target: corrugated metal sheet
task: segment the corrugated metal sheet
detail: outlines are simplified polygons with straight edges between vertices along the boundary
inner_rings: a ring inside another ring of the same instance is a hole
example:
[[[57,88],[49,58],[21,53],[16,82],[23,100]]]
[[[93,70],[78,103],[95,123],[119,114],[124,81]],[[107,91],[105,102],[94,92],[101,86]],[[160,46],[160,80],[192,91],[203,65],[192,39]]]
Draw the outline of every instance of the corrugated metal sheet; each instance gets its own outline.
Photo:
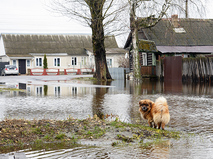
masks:
[[[213,46],[157,46],[157,48],[160,52],[165,53],[201,53],[199,54],[204,53],[213,53]]]

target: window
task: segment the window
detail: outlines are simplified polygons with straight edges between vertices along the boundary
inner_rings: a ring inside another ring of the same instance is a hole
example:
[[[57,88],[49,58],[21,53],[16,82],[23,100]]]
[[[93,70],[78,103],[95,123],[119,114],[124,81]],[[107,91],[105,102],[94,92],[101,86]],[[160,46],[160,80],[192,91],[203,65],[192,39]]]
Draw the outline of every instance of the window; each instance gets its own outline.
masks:
[[[77,94],[77,87],[72,87],[72,94],[75,95]]]
[[[82,66],[86,65],[86,57],[81,57],[81,64]]]
[[[147,66],[147,54],[146,53],[142,53],[143,66]]]
[[[93,55],[89,55],[89,64],[92,65],[94,60],[94,56]]]
[[[16,60],[11,61],[14,63],[12,65],[16,66]]]
[[[77,65],[77,58],[76,57],[72,57],[72,65],[74,65],[72,66]]]
[[[60,58],[54,58],[54,66],[60,66]]]
[[[107,65],[108,67],[112,67],[112,59],[107,59]]]
[[[27,67],[30,67],[30,60],[25,61],[27,62]]]
[[[36,58],[36,64],[37,68],[38,66],[42,66],[42,58]]]
[[[42,87],[38,86],[37,88],[36,86],[36,94],[37,96],[41,96],[43,94],[43,90]]]
[[[61,93],[61,89],[60,86],[56,86],[55,89],[55,96],[58,97],[59,97]]]

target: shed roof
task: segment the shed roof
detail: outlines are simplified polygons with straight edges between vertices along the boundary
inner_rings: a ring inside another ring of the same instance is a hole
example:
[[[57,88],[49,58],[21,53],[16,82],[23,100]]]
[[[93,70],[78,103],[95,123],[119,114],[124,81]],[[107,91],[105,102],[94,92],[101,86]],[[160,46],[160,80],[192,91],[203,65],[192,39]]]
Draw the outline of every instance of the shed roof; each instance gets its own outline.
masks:
[[[39,34],[41,35],[35,34],[0,34],[3,39],[6,54],[11,57],[28,57],[33,56],[29,54],[32,53],[66,53],[69,55],[76,55],[81,56],[86,55],[85,47],[86,48],[90,48],[92,51],[92,36],[90,35],[73,35],[69,34],[63,35],[51,35]],[[118,46],[114,36],[110,36],[105,38],[105,47],[108,48],[118,48]]]
[[[139,42],[138,47],[139,51],[152,52],[158,52],[158,50],[157,49],[154,41],[144,40],[143,39],[139,40]]]

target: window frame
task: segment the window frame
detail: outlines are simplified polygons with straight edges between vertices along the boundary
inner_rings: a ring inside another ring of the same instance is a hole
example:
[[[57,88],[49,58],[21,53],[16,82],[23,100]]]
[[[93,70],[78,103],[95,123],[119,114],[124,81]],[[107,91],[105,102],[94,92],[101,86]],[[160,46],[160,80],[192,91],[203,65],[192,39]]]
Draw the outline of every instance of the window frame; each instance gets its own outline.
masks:
[[[72,57],[71,64],[73,66],[77,66],[77,57]]]
[[[82,56],[81,59],[81,65],[84,66],[86,65],[87,61],[87,57],[86,56]]]
[[[53,59],[53,63],[54,67],[60,67],[61,65],[61,58],[60,57],[56,57]]]
[[[112,58],[108,58],[107,61],[107,66],[111,68],[112,67],[113,59]]]
[[[26,60],[26,67],[30,67],[31,65],[31,64],[30,60]],[[29,65],[28,66],[28,64],[29,64]]]
[[[17,60],[12,60],[12,65],[16,66],[17,62]]]
[[[142,56],[143,66],[147,66],[148,64],[147,57],[147,53],[142,53]]]
[[[43,58],[41,57],[36,57],[35,62],[35,66],[38,67],[43,67]],[[40,60],[41,58],[41,62]]]

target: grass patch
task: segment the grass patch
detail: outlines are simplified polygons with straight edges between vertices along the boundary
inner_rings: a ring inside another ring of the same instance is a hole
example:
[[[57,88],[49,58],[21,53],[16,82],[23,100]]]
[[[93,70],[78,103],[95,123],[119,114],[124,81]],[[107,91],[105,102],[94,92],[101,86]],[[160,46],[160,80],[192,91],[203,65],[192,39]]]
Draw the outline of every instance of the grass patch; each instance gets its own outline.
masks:
[[[113,142],[111,146],[116,146],[121,141],[128,143],[136,141],[143,143],[142,141],[145,139],[158,140],[158,139],[173,138],[177,139],[180,138],[180,132],[174,131],[161,130],[148,127],[137,124],[132,124],[121,122],[116,117],[115,121],[110,121],[100,120],[96,115],[92,118],[90,117],[86,119],[81,120],[70,118],[66,120],[31,120],[31,121],[20,119],[21,120],[13,119],[7,119],[3,121],[0,121],[0,152],[5,151],[8,147],[8,153],[12,149],[16,150],[19,148],[26,148],[37,147],[38,149],[43,148],[46,143],[62,143],[66,145],[72,145],[76,144],[79,139],[97,139],[101,138],[105,135],[109,135],[108,138],[111,139],[117,139],[118,142]],[[125,134],[130,134],[130,136],[125,136]]]
[[[125,129],[126,127],[130,128],[135,134],[133,136],[138,139],[139,138],[145,137],[152,138],[161,138],[165,137],[169,138],[173,138],[177,139],[180,138],[180,132],[176,131],[161,130],[161,129],[150,128],[150,127],[137,124],[123,123],[125,122],[115,121],[114,121],[110,123],[110,125],[116,128],[123,128],[119,130],[123,131],[121,130],[125,131],[124,127]]]
[[[66,136],[64,133],[58,133],[60,134],[56,135],[55,139],[60,140],[64,139]]]

